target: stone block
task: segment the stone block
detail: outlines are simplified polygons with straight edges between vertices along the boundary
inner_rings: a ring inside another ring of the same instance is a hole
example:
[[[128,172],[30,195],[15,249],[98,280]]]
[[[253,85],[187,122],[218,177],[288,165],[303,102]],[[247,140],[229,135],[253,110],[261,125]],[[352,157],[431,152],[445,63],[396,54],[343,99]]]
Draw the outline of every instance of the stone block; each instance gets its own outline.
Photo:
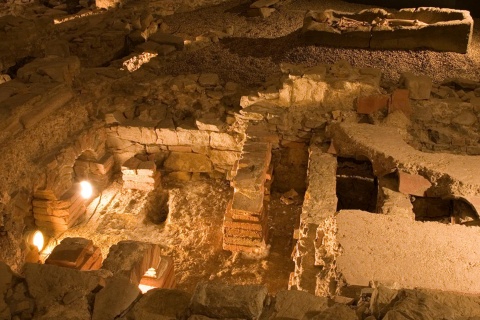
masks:
[[[152,289],[143,295],[130,312],[129,315],[132,315],[134,319],[153,320],[158,320],[177,319],[182,317],[187,311],[191,298],[191,294],[180,290]]]
[[[307,292],[294,290],[282,290],[277,293],[275,297],[275,303],[273,309],[273,313],[270,319],[302,319],[325,310],[329,307],[329,300],[325,297],[317,297]]]
[[[349,285],[367,285],[373,281],[378,281],[382,283],[395,283],[402,288],[424,288],[443,291],[454,291],[468,293],[480,292],[476,274],[472,272],[463,273],[459,276],[452,276],[452,270],[470,270],[472,263],[478,262],[477,242],[480,237],[478,230],[459,225],[447,225],[439,223],[426,223],[390,216],[374,214],[358,211],[341,211],[336,217],[336,221],[334,234],[342,249],[342,254],[336,259],[336,266]],[[459,248],[458,243],[463,243]]]
[[[240,153],[235,151],[226,151],[212,150],[209,155],[210,159],[214,165],[223,165],[232,167],[236,161],[237,161],[240,156]]]
[[[112,246],[106,258],[103,263],[102,268],[103,269],[111,271],[114,275],[118,275],[120,277],[126,277],[132,283],[137,286],[140,283],[141,279],[147,270],[153,266],[158,264],[160,260],[160,248],[158,245],[150,243],[134,241],[121,241]]]
[[[390,95],[370,95],[372,96],[358,97],[357,100],[357,113],[362,114],[371,114],[381,110],[387,109],[389,104],[390,99]]]
[[[23,273],[27,284],[29,293],[35,300],[37,315],[52,319],[58,317],[53,311],[51,315],[47,315],[56,307],[60,307],[67,297],[73,293],[77,297],[74,310],[70,308],[69,313],[73,312],[77,319],[91,319],[90,308],[87,297],[96,289],[105,286],[105,278],[111,275],[109,272],[99,270],[97,271],[83,272],[79,270],[65,268],[53,265],[43,264],[32,264],[28,263],[24,265]],[[67,309],[62,311],[66,313]],[[75,317],[70,318],[75,320]]]
[[[392,93],[391,98],[389,104],[389,113],[393,113],[397,110],[401,111],[408,117],[412,114],[412,110],[409,95],[409,90],[403,89],[397,89]]]
[[[202,74],[201,74],[198,80],[199,84],[204,87],[215,87],[219,85],[220,85],[220,80],[218,74],[210,73],[204,73]]]
[[[250,212],[253,214],[258,214],[262,212],[263,207],[264,195],[263,188],[257,192],[248,193],[237,191],[234,192],[232,205],[232,209],[240,211]]]
[[[258,8],[267,7],[271,7],[278,3],[280,1],[278,0],[260,0],[253,2],[250,6],[250,8]]]
[[[422,197],[426,195],[427,190],[432,186],[431,182],[422,176],[414,174],[410,174],[402,171],[398,171],[399,186],[398,188],[401,193],[413,195]]]
[[[38,102],[34,104],[34,108],[31,113],[20,117],[20,121],[23,126],[27,129],[32,127],[37,124],[43,119],[54,112],[67,103],[73,98],[73,92],[70,88],[65,85],[58,85],[50,90],[46,91]]]
[[[468,11],[458,10],[423,7],[416,9],[402,9],[392,17],[405,20],[416,21],[414,20],[423,21],[422,25],[411,25],[388,27],[378,26],[372,28],[372,37],[370,45],[371,49],[390,49],[411,50],[425,48],[438,51],[449,51],[461,53],[466,53],[471,40],[473,28],[473,20]]]
[[[96,320],[115,319],[123,312],[129,308],[132,303],[136,300],[141,293],[137,284],[132,283],[128,277],[118,276],[114,276],[111,278],[107,279],[105,287],[96,294],[93,309],[92,320]]]
[[[266,287],[258,285],[245,285],[231,286],[222,284],[204,283],[199,283],[196,288],[191,300],[190,309],[192,314],[202,315],[214,318],[231,318],[258,319],[261,315],[268,292]]]
[[[142,144],[153,144],[157,143],[157,136],[156,131],[154,127],[149,127],[147,123],[143,123],[140,121],[131,121],[128,124],[124,121],[124,125],[118,126],[117,130],[118,136],[122,139],[131,141],[136,142]]]
[[[212,164],[210,160],[206,155],[189,153],[182,153],[172,152],[164,162],[164,169],[173,171],[196,172],[212,172]]]
[[[194,145],[197,146],[209,146],[210,142],[210,135],[208,132],[197,130],[177,130],[178,143],[179,145],[190,146]]]
[[[107,9],[114,8],[123,4],[127,2],[127,0],[95,0],[96,7],[98,8]]]
[[[167,33],[162,33],[164,32],[157,31],[157,32],[151,35],[150,34],[149,40],[157,43],[163,45],[170,45],[174,46],[177,50],[182,50],[184,47],[184,39],[180,37]]]
[[[430,77],[423,75],[416,75],[409,72],[401,73],[401,77],[403,81],[405,88],[409,90],[409,98],[416,100],[426,100],[430,99],[432,88],[432,80]]]
[[[242,146],[241,140],[240,142],[237,137],[234,137],[234,136],[227,133],[214,132],[210,132],[210,142],[209,144],[213,149],[222,150],[240,151]]]

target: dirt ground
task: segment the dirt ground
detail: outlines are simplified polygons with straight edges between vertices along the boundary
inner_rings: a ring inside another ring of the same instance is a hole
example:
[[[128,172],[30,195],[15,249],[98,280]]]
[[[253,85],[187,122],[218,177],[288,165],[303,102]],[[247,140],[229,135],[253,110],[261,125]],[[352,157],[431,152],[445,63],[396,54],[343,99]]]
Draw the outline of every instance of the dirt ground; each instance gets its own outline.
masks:
[[[289,275],[294,267],[291,257],[293,246],[293,229],[301,210],[301,200],[287,206],[280,201],[280,193],[273,194],[268,210],[270,233],[268,241],[269,251],[262,255],[256,256],[222,251],[222,228],[223,218],[228,200],[232,198],[232,190],[225,180],[208,180],[184,182],[174,181],[164,182],[164,188],[169,194],[169,214],[165,223],[155,224],[145,219],[144,206],[147,195],[144,191],[122,190],[120,182],[116,181],[89,205],[85,222],[67,231],[61,238],[70,237],[83,237],[93,240],[94,244],[101,247],[103,257],[107,256],[109,247],[122,240],[134,240],[156,243],[162,246],[163,254],[174,257],[177,288],[192,292],[199,281],[216,280],[233,284],[265,284],[272,293],[288,288]]]

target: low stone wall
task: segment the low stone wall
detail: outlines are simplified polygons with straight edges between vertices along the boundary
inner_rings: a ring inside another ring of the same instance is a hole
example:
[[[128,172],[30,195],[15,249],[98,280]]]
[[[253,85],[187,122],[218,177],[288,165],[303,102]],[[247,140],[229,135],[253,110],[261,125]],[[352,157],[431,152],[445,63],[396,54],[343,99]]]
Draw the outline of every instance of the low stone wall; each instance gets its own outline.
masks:
[[[303,34],[307,42],[320,45],[377,49],[408,50],[425,48],[438,51],[450,51],[462,53],[466,53],[471,40],[473,29],[473,20],[468,11],[424,7],[414,9],[402,9],[396,13],[388,13],[382,9],[369,9],[354,13],[340,12],[329,10],[322,12],[308,12],[305,18],[303,28]]]

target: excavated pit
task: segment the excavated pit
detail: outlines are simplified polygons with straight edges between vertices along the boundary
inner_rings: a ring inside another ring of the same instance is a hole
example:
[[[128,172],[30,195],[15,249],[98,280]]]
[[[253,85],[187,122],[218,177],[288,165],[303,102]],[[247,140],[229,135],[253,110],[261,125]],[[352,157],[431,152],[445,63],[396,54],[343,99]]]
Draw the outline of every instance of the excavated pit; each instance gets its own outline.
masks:
[[[435,320],[440,313],[472,318],[480,315],[474,308],[463,308],[431,290],[447,291],[459,301],[475,301],[478,295],[480,179],[478,173],[480,133],[478,27],[470,40],[471,23],[461,30],[470,37],[455,47],[455,37],[449,34],[451,48],[462,52],[471,47],[465,55],[444,52],[347,49],[307,45],[298,33],[307,10],[357,11],[365,8],[340,2],[284,1],[144,1],[137,2],[97,0],[95,9],[90,1],[81,1],[78,13],[72,15],[73,6],[47,4],[7,8],[0,4],[0,33],[5,40],[0,46],[0,134],[2,167],[0,193],[0,258],[20,274],[12,274],[8,266],[0,262],[0,276],[9,278],[0,294],[0,318],[27,319],[75,316],[79,319],[150,318],[154,305],[159,314],[170,307],[179,313],[161,316],[257,319],[302,319],[307,317],[352,319],[411,313]],[[35,247],[29,235],[38,228],[44,232],[46,248]],[[93,183],[93,196],[82,200],[78,186],[83,180]],[[435,306],[422,309],[400,303],[408,299]],[[438,18],[424,20],[432,25],[451,18],[447,12]],[[140,295],[138,285],[159,288]],[[382,290],[390,292],[380,309]],[[407,9],[396,17],[410,19]],[[469,300],[457,293],[473,294]]]
[[[368,161],[362,161],[339,157],[337,159],[338,162],[336,176],[336,193],[338,201],[337,207],[337,211],[344,210],[361,210],[375,213],[377,210],[377,203],[378,183],[376,178],[373,173],[373,169],[372,164]]]

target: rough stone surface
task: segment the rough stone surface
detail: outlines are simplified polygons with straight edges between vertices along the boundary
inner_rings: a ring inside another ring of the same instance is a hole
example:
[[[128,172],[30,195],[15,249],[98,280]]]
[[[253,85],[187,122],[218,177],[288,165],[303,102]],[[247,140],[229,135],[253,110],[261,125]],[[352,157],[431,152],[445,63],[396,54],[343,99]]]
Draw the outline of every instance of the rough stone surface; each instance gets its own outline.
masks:
[[[397,283],[400,287],[409,288],[419,287],[439,290],[468,292],[474,294],[480,293],[480,288],[476,271],[476,262],[479,258],[480,254],[476,247],[477,240],[480,236],[480,231],[475,228],[457,225],[447,225],[431,222],[417,222],[405,218],[374,214],[358,211],[341,211],[336,218],[338,231],[336,237],[343,251],[337,259],[338,270],[345,278],[346,282],[352,285],[367,285],[373,280],[385,283]]]
[[[190,309],[193,314],[203,315],[214,318],[235,318],[258,319],[263,309],[264,303],[267,295],[267,291],[266,287],[258,285],[234,286],[230,286],[221,284],[205,283],[198,284],[191,301]]]
[[[403,79],[405,87],[409,90],[410,94],[410,98],[416,100],[425,100],[430,98],[432,87],[432,79],[427,76],[421,75],[417,75],[407,72],[402,74]]]
[[[122,276],[115,276],[108,279],[105,287],[96,294],[92,318],[92,320],[105,320],[114,319],[127,309],[132,303],[141,293],[137,285],[131,282],[130,279]]]
[[[324,297],[317,297],[303,291],[291,290],[286,290],[276,293],[275,300],[274,311],[270,319],[301,319],[326,310],[329,306],[328,298]]]
[[[164,320],[177,319],[185,313],[190,303],[191,295],[185,292],[178,290],[152,289],[142,296],[132,309],[128,316],[129,319],[140,320]]]
[[[77,319],[87,319],[91,317],[90,308],[88,300],[88,296],[97,288],[104,285],[104,279],[112,274],[104,271],[98,271],[84,272],[52,265],[26,264],[24,268],[24,274],[30,295],[34,298],[37,310],[36,313],[46,319],[50,318]],[[74,295],[69,300],[67,306],[61,302],[73,293]]]
[[[212,172],[212,163],[208,157],[202,154],[184,153],[172,152],[166,160],[164,164],[165,169],[174,171],[195,172]]]

